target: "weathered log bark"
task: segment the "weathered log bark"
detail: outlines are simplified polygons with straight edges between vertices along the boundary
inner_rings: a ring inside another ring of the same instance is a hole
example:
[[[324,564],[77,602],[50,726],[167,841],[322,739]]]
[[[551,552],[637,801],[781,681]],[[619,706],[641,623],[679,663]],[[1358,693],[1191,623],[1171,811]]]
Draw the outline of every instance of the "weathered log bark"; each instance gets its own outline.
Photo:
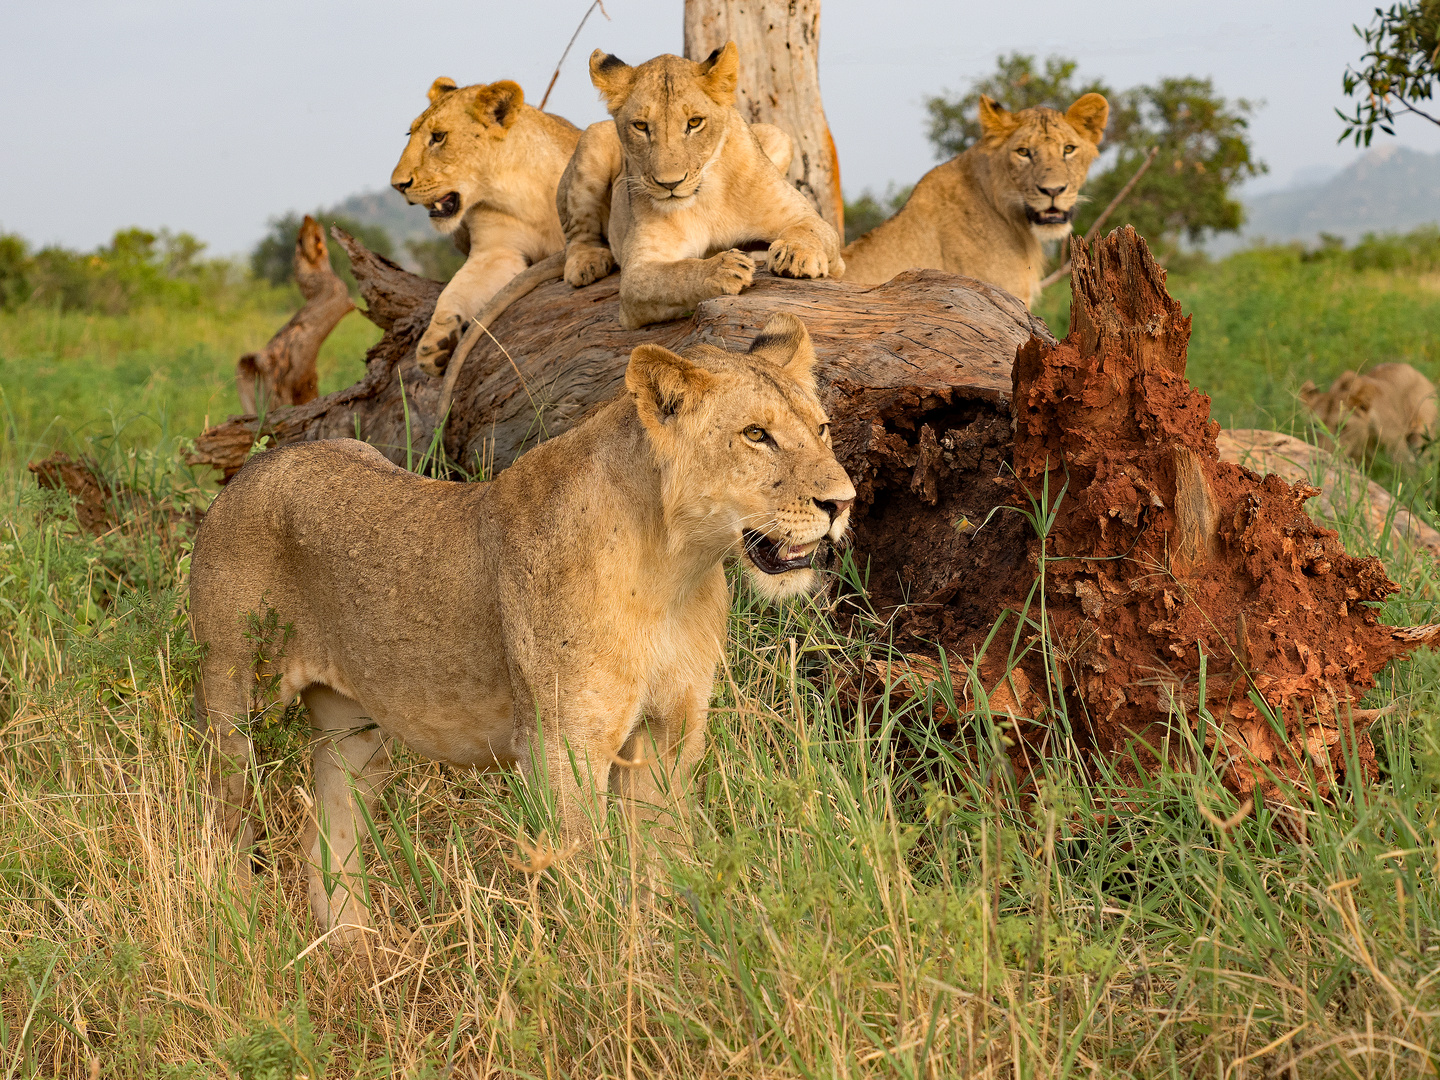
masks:
[[[736,105],[747,122],[775,124],[794,139],[795,153],[787,176],[843,238],[843,208],[838,159],[823,108],[818,75],[820,0],[686,0],[684,15],[684,56],[697,62],[734,39],[741,59]]]
[[[527,448],[570,427],[586,410],[620,392],[630,351],[645,341],[676,348],[701,340],[743,348],[773,312],[790,311],[807,323],[818,354],[817,381],[831,419],[836,453],[855,481],[860,496],[854,515],[857,550],[876,602],[884,605],[946,591],[954,608],[977,620],[996,610],[997,592],[1024,557],[1023,526],[1007,514],[976,533],[962,522],[981,522],[1008,493],[995,482],[1008,458],[1010,365],[1017,347],[1036,333],[1049,340],[1048,330],[1009,294],[981,282],[920,270],[876,287],[758,277],[756,285],[737,296],[705,301],[692,318],[626,332],[618,323],[617,275],[578,291],[560,281],[542,285],[507,310],[469,356],[457,380],[442,442],[448,458],[471,473],[505,467]],[[413,354],[441,286],[396,268],[336,229],[375,322],[386,332],[369,354],[363,382],[312,403],[267,414],[264,431],[276,443],[359,435],[402,465],[420,459],[437,426],[442,382],[420,373]],[[254,415],[232,418],[200,435],[193,460],[234,474],[262,432]]]
[[[1024,504],[1044,500],[1055,515],[1047,537],[1029,541],[1032,569],[1044,569],[1049,637],[1077,729],[1087,728],[1096,749],[1124,763],[1130,747],[1180,746],[1170,725],[1191,724],[1198,741],[1220,754],[1227,780],[1237,791],[1282,795],[1287,783],[1324,789],[1353,760],[1367,773],[1374,768],[1374,746],[1351,709],[1388,661],[1435,637],[1440,627],[1402,629],[1380,625],[1375,605],[1396,590],[1377,558],[1351,558],[1333,533],[1312,523],[1303,505],[1318,490],[1220,461],[1208,398],[1192,389],[1183,375],[1190,323],[1164,289],[1164,275],[1137,234],[1127,226],[1099,242],[1092,257],[1077,245],[1074,255],[1071,330],[1059,345],[1038,335],[1019,350],[1014,369],[1014,472]],[[1022,664],[1032,687],[1044,686],[1045,665],[1032,653]],[[1018,703],[1020,715],[1042,718],[1044,693]],[[1022,602],[1033,576],[1015,581],[1015,604]],[[1196,716],[1201,704],[1219,724],[1203,725]]]
[[[244,354],[237,362],[236,383],[243,409],[255,412],[258,398],[263,400],[267,409],[276,405],[303,405],[318,396],[317,356],[321,345],[341,319],[354,308],[345,285],[331,268],[322,229],[314,219],[306,214],[297,238],[294,260],[295,280],[306,303],[272,338],[260,352]]]

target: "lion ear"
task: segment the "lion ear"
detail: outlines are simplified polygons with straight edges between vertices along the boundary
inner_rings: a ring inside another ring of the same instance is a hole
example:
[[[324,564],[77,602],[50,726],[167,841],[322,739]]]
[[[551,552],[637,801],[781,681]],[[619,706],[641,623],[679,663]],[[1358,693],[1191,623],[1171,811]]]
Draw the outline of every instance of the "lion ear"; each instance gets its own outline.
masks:
[[[1310,380],[1306,380],[1300,387],[1298,391],[1298,395],[1305,404],[1313,409],[1315,402],[1320,398],[1321,394],[1314,382]]]
[[[1109,115],[1109,105],[1107,99],[1101,94],[1092,92],[1084,95],[1075,101],[1066,113],[1066,119],[1085,139],[1098,146],[1103,138]]]
[[[626,387],[635,401],[641,421],[652,435],[659,435],[676,416],[694,405],[714,385],[714,375],[680,356],[656,344],[643,344],[633,350],[626,371]]]
[[[470,106],[470,111],[473,116],[488,126],[511,127],[517,120],[524,102],[523,90],[516,82],[503,80],[482,88]]]
[[[816,356],[810,336],[802,321],[790,313],[777,313],[768,320],[750,346],[748,354],[761,356],[780,367],[796,381],[813,390],[813,372]]]
[[[457,89],[457,85],[453,79],[443,76],[434,80],[427,93],[429,101],[432,105],[443,95]]]
[[[981,95],[979,102],[979,118],[983,139],[998,141],[1005,139],[1018,127],[1018,122],[1014,115],[989,96]]]
[[[634,69],[612,54],[596,49],[590,57],[589,66],[592,83],[601,93],[612,113],[620,107],[628,96],[634,77]]]
[[[722,106],[732,105],[738,81],[738,49],[733,41],[728,41],[723,47],[715,50],[704,60],[697,65],[697,75],[703,89],[708,96]]]

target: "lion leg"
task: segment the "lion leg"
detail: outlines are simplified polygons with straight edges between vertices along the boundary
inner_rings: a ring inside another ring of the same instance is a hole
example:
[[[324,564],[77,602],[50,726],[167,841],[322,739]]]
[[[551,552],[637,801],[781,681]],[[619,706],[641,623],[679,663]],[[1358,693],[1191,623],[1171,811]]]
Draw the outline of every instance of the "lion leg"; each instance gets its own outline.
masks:
[[[248,732],[253,669],[247,658],[229,662],[216,648],[206,657],[195,692],[195,718],[205,735],[210,758],[208,766],[210,792],[215,801],[223,835],[233,839],[240,854],[241,870],[248,868],[248,851],[254,844],[251,777],[254,771],[254,751]]]
[[[635,329],[649,324],[677,319],[692,311],[701,301],[723,295],[735,295],[752,284],[755,265],[749,254],[733,248],[706,259],[683,259],[672,261],[634,261],[622,266],[620,288],[620,323],[627,329]]]
[[[690,687],[672,707],[655,716],[649,713],[621,749],[617,763],[618,789],[624,798],[625,811],[640,833],[665,846],[678,846],[688,842],[692,790],[697,765],[703,753],[710,686],[708,682],[702,687]]]
[[[479,314],[494,295],[517,274],[526,269],[529,263],[523,253],[512,249],[499,248],[479,249],[472,247],[470,256],[445,287],[437,301],[431,321],[417,347],[417,363],[426,374],[437,375],[443,371],[469,320]]]
[[[769,247],[768,268],[774,274],[795,278],[842,277],[845,267],[839,251],[838,239],[834,229],[817,217],[813,220],[801,220],[781,230]]]
[[[302,695],[317,733],[328,733],[314,747],[315,801],[303,842],[308,858],[309,895],[317,920],[325,930],[335,930],[336,939],[349,944],[358,940],[368,921],[360,864],[359,843],[365,824],[357,798],[362,800],[367,814],[390,773],[390,757],[385,737],[356,701],[318,684],[305,690]]]

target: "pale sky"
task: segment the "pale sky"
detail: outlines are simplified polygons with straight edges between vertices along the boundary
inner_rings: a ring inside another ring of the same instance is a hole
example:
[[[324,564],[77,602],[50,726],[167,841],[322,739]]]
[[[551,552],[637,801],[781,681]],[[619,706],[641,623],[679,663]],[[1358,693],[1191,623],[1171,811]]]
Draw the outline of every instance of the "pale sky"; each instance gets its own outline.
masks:
[[[248,250],[273,215],[330,204],[358,191],[384,187],[431,80],[442,74],[466,83],[513,77],[536,104],[588,0],[358,2],[121,0],[56,3],[0,0],[0,227],[31,239],[89,249],[130,225],[191,231],[220,255]],[[847,192],[913,182],[936,162],[924,136],[924,99],[992,69],[999,52],[1063,53],[1080,60],[1080,76],[1097,75],[1119,89],[1167,75],[1210,75],[1225,95],[1264,101],[1253,123],[1256,150],[1273,171],[1255,190],[1287,185],[1306,170],[1343,167],[1357,152],[1336,146],[1341,72],[1361,51],[1350,24],[1370,21],[1375,0],[1172,0],[1032,0],[1020,4],[956,0],[825,0],[821,36],[821,85]],[[585,68],[589,51],[600,46],[633,63],[682,48],[682,0],[605,0],[612,21],[593,15],[571,53],[548,107],[581,126],[605,117]],[[1400,142],[1424,151],[1440,151],[1440,129],[1417,120],[1402,122]]]

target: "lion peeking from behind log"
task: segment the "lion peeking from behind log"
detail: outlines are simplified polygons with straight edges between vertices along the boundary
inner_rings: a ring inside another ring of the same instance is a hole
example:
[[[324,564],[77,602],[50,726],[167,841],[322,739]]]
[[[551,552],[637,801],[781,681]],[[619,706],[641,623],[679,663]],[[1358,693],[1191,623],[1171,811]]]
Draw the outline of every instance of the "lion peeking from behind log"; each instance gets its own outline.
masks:
[[[528,266],[564,249],[564,241],[555,203],[556,187],[581,133],[570,122],[526,104],[521,86],[509,80],[463,87],[442,76],[428,90],[430,106],[411,124],[407,146],[392,174],[391,183],[411,204],[427,206],[433,227],[451,237],[468,258],[441,293],[429,326],[416,348],[420,368],[433,375],[443,368],[467,321],[480,313],[497,291]]]
[[[745,353],[697,343],[680,355],[650,343],[632,352],[622,393],[577,426],[531,450],[487,484],[429,480],[405,471],[362,442],[334,440],[289,445],[254,456],[215,500],[197,536],[189,577],[193,638],[208,646],[197,689],[197,719],[210,729],[220,756],[220,790],[229,827],[248,843],[249,722],[259,698],[253,614],[277,628],[277,647],[267,649],[265,678],[285,701],[302,697],[315,727],[315,810],[306,837],[311,902],[321,925],[352,941],[367,918],[356,876],[364,821],[351,792],[369,802],[389,774],[388,738],[397,737],[419,753],[461,766],[515,766],[548,777],[567,836],[582,839],[604,818],[606,791],[618,790],[637,819],[657,824],[660,837],[682,835],[691,771],[700,757],[716,667],[722,657],[729,603],[723,561],[736,552],[753,587],[772,601],[803,594],[818,585],[811,563],[821,542],[842,539],[856,491],[835,457],[811,372],[816,355],[800,320],[783,313],[770,319]]]
[[[900,212],[848,245],[843,253],[848,281],[871,284],[883,283],[908,268],[933,268],[976,278],[1006,289],[1030,307],[1038,300],[1044,257],[1042,242],[1059,240],[1069,234],[1080,191],[1097,156],[1109,116],[1109,104],[1101,94],[1085,93],[1065,113],[1039,106],[1012,113],[985,96],[979,102],[980,142],[924,175]]]
[[[1378,365],[1362,375],[1350,370],[1342,373],[1325,393],[1307,380],[1298,392],[1302,400],[1351,458],[1362,463],[1381,448],[1397,463],[1410,463],[1435,435],[1437,423],[1436,389],[1429,379],[1409,364],[1394,362]]]

